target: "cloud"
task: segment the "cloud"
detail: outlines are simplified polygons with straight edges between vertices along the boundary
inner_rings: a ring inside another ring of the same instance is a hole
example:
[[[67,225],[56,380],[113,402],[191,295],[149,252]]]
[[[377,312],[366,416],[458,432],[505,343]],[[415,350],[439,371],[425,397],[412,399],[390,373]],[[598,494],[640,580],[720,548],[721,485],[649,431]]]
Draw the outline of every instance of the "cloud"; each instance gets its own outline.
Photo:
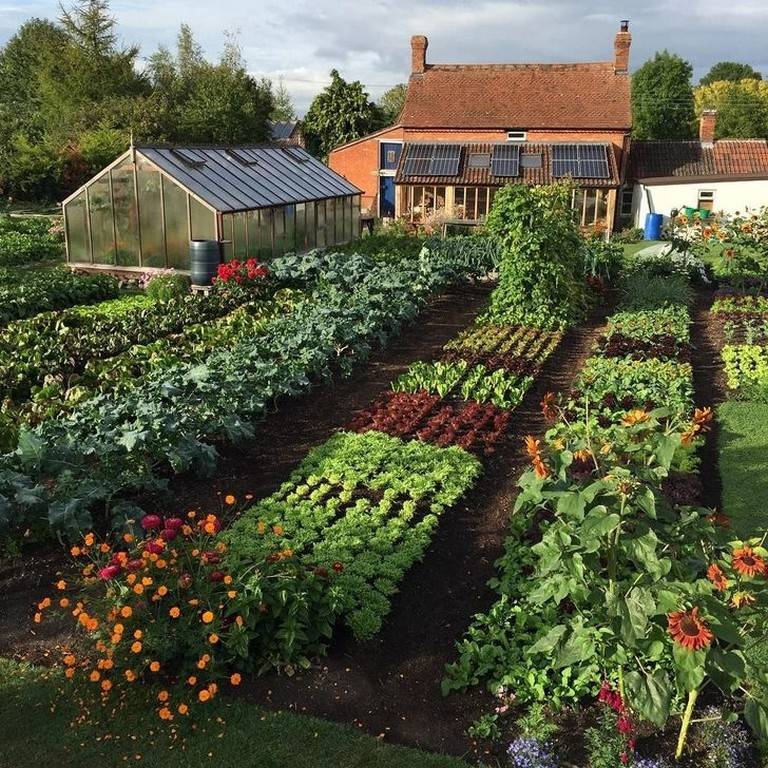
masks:
[[[768,52],[764,44],[768,7],[764,0],[731,0],[725,13],[720,0],[702,0],[685,8],[670,0],[648,0],[633,20],[632,9],[638,6],[625,0],[607,0],[598,7],[585,0],[477,0],[469,5],[463,0],[380,0],[371,4],[353,0],[238,0],[212,5],[201,0],[113,0],[112,7],[124,41],[141,44],[142,56],[147,56],[160,44],[172,46],[180,23],[188,22],[209,58],[217,58],[223,48],[225,30],[237,30],[250,72],[275,79],[282,75],[301,113],[327,81],[330,69],[337,68],[344,78],[361,80],[375,98],[393,84],[407,80],[410,62],[409,39],[413,33],[429,36],[429,62],[483,62],[607,60],[612,56],[612,43],[619,19],[630,17],[633,36],[632,63],[636,67],[656,51],[667,48],[691,61],[697,79],[716,61],[738,59],[768,73]],[[45,0],[14,0],[0,7],[0,44],[26,19],[33,16],[57,17],[59,4]]]

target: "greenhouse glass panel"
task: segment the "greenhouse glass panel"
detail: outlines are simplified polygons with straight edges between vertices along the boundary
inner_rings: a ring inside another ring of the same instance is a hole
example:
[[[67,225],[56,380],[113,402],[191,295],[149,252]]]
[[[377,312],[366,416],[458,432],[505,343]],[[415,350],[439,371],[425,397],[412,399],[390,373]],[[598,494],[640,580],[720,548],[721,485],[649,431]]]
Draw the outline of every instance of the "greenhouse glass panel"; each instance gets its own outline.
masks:
[[[188,226],[187,193],[167,178],[163,178],[163,186],[168,266],[177,269],[189,269],[189,230]]]
[[[288,205],[284,207],[285,223],[285,230],[284,251],[288,252],[296,250],[296,222],[295,205]]]
[[[333,245],[338,242],[335,219],[336,215],[336,200],[332,198],[326,200],[326,245]]]
[[[189,196],[190,208],[192,240],[216,240],[216,220],[215,213],[193,197]]]
[[[222,257],[225,262],[232,260],[234,257],[234,218],[233,214],[224,214],[222,217]]]
[[[285,251],[285,220],[284,207],[274,209],[273,217],[273,255],[276,256],[282,255]]]
[[[115,264],[121,266],[140,266],[139,251],[138,211],[136,201],[133,168],[133,164],[129,161],[121,166],[112,170],[112,189],[114,210],[116,242]]]
[[[260,214],[259,210],[254,210],[247,213],[248,249],[248,258],[259,258],[261,253],[260,232]]]
[[[316,231],[315,208],[316,207],[314,202],[308,202],[306,205],[306,227],[305,246],[308,251],[316,247]]]
[[[92,230],[93,258],[94,263],[113,265],[115,261],[115,247],[113,209],[112,208],[109,171],[99,178],[89,187],[88,192],[90,208],[90,217]]]
[[[316,224],[316,247],[321,248],[327,246],[326,229],[326,218],[325,205],[324,201],[318,201],[315,206]]]
[[[273,216],[272,209],[267,208],[260,211],[260,239],[259,256],[261,260],[267,260],[271,259],[273,251],[272,246],[273,235],[272,230]]]
[[[349,242],[352,238],[352,198],[347,196],[344,200],[344,233],[345,241]]]
[[[68,258],[70,262],[90,262],[90,241],[88,225],[86,195],[84,190],[69,202],[65,207],[67,238],[69,247]]]
[[[234,229],[233,246],[234,258],[241,261],[246,259],[248,251],[247,232],[247,218],[246,213],[241,212],[233,215]]]
[[[354,196],[352,206],[352,233],[355,238],[359,237],[361,232],[361,213],[360,196]]]
[[[161,197],[161,182],[160,173],[150,164],[139,157],[137,161],[137,169],[142,266],[156,268],[162,268],[166,266]]]
[[[306,248],[306,212],[309,204],[301,203],[297,203],[295,207],[295,238],[294,247],[297,252],[303,252]]]

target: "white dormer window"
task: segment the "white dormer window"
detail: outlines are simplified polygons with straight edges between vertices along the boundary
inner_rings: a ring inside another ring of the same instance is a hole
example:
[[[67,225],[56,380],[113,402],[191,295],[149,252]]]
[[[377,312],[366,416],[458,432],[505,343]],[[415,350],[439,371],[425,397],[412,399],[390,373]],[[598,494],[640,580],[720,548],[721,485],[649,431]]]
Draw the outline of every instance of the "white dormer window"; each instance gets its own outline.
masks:
[[[527,131],[508,131],[507,136],[507,141],[514,142],[523,142],[527,141]]]

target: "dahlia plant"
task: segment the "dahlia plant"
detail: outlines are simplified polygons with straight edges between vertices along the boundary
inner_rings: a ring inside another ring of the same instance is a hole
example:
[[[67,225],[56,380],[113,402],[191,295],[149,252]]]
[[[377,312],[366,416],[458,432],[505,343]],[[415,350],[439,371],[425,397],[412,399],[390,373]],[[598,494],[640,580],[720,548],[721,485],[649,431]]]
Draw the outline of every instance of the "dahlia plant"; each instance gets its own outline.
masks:
[[[259,528],[269,554],[246,570],[231,569],[227,559],[227,546],[220,536],[221,523],[215,515],[199,516],[191,510],[185,518],[147,515],[140,520],[142,535],[125,534],[116,541],[100,540],[90,532],[70,551],[77,565],[75,578],[57,581],[57,596],[40,601],[34,620],[39,623],[49,609],[69,617],[76,627],[72,647],[63,651],[66,678],[86,678],[103,700],[138,682],[158,683],[157,712],[163,721],[190,714],[192,708],[216,697],[220,685],[237,686],[241,681],[241,672],[258,664],[264,667],[282,664],[306,664],[306,654],[320,651],[334,615],[332,574],[300,565],[282,542],[284,532],[279,526]]]

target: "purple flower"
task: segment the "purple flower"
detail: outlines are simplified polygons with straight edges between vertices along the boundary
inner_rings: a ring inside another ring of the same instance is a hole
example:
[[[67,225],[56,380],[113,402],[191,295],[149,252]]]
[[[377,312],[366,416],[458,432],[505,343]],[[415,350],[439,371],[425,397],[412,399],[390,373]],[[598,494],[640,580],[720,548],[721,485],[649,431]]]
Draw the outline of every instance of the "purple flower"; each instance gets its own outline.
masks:
[[[507,753],[511,768],[558,768],[559,762],[546,744],[536,739],[520,737],[516,739],[508,746]]]

